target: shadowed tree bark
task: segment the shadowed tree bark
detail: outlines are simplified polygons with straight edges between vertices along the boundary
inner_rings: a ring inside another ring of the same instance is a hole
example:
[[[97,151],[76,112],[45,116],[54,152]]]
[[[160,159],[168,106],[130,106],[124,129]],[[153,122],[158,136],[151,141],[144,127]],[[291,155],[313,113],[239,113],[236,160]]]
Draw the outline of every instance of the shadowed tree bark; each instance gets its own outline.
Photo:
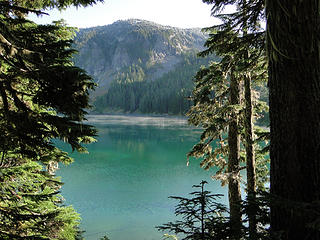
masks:
[[[271,207],[271,225],[273,232],[282,231],[282,240],[320,239],[319,232],[306,226],[318,216],[306,211],[306,206],[312,207],[312,203],[320,200],[320,93],[320,39],[319,35],[320,9],[320,3],[316,0],[303,1],[297,0],[286,0],[278,1],[266,0],[267,28],[267,43],[269,63],[270,110],[271,146],[270,152],[271,160],[271,193],[284,200],[284,204],[276,204]]]
[[[241,226],[242,228],[241,219],[241,208],[240,203],[241,199],[240,182],[240,175],[239,171],[240,165],[240,145],[239,122],[239,118],[236,113],[233,112],[230,119],[228,135],[229,156],[228,157],[228,171],[229,175],[228,188],[229,199],[230,215],[230,226],[233,239],[240,239],[241,235]],[[233,72],[231,72],[230,79],[230,104],[235,105],[240,104],[240,84],[239,80],[235,77]]]

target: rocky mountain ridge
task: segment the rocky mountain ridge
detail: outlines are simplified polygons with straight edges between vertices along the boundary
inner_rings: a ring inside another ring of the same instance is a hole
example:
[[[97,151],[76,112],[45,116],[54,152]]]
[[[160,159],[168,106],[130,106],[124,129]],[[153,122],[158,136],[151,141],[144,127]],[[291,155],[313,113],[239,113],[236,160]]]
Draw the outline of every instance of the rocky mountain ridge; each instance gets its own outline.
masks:
[[[80,52],[75,57],[75,64],[85,69],[95,80],[98,84],[97,90],[93,93],[93,97],[100,96],[106,94],[112,82],[116,81],[117,76],[124,72],[130,73],[130,68],[138,66],[143,70],[143,81],[153,81],[160,78],[165,74],[173,70],[179,64],[186,60],[186,55],[194,55],[203,48],[203,45],[207,36],[199,29],[182,29],[168,26],[164,26],[148,21],[136,19],[125,20],[121,20],[109,25],[90,28],[80,30],[75,39],[75,48]]]

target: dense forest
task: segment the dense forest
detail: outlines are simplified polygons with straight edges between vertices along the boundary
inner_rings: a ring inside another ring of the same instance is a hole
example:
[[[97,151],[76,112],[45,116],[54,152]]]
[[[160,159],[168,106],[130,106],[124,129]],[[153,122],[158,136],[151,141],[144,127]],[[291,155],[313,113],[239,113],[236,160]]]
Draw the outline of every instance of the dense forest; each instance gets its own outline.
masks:
[[[201,128],[202,133],[198,142],[188,153],[189,161],[200,158],[200,166],[206,169],[216,169],[214,177],[228,187],[228,207],[222,206],[215,201],[218,196],[205,190],[205,181],[195,186],[190,198],[171,197],[179,201],[175,214],[183,218],[157,227],[173,234],[182,233],[182,239],[227,239],[238,240],[245,239],[320,240],[319,188],[320,180],[319,152],[320,122],[319,95],[320,61],[318,28],[320,3],[314,0],[308,1],[288,0],[284,1],[258,0],[202,0],[212,6],[212,14],[221,19],[221,24],[207,29],[207,38],[199,56],[210,58],[197,58],[193,52],[185,54],[175,38],[166,48],[177,61],[164,71],[156,71],[151,81],[146,81],[147,69],[138,62],[130,62],[130,53],[142,57],[154,56],[153,67],[165,59],[156,52],[123,52],[113,44],[111,48],[118,51],[110,65],[122,62],[106,84],[112,92],[102,90],[97,96],[97,109],[101,111],[108,110],[106,103],[128,112],[158,112],[162,107],[165,112],[180,114],[189,109],[187,113],[189,123]],[[85,152],[84,144],[92,143],[97,133],[95,128],[83,122],[89,106],[89,93],[93,91],[95,84],[94,80],[71,60],[75,53],[73,39],[76,31],[60,21],[47,25],[38,25],[26,19],[28,13],[43,14],[46,9],[53,8],[63,9],[71,5],[86,6],[99,1],[92,0],[40,1],[0,1],[1,28],[0,37],[0,117],[0,238],[5,240],[22,239],[83,239],[79,230],[79,216],[71,206],[65,206],[60,191],[63,182],[55,175],[58,163],[71,163],[73,159],[53,143],[57,139],[66,142],[74,151]],[[257,119],[269,109],[265,101],[261,101],[256,89],[264,89],[267,83],[269,95],[270,129],[257,126]],[[236,5],[236,11],[229,14],[221,14],[224,8],[231,4]],[[197,69],[193,83],[181,80],[190,74]],[[245,177],[245,192],[241,191],[241,181]],[[184,97],[188,97],[193,101],[191,107]],[[166,237],[177,239],[177,236],[167,234]],[[164,44],[155,41],[160,49]],[[120,93],[126,98],[118,98]]]
[[[208,59],[197,58],[195,53],[191,53],[185,56],[181,63],[177,64],[174,69],[153,81],[148,81],[146,75],[145,71],[142,66],[136,65],[130,66],[127,71],[122,71],[116,76],[114,81],[110,85],[107,94],[99,97],[95,100],[95,112],[114,112],[137,113],[149,113],[170,114],[181,115],[187,112],[191,105],[190,97],[193,86],[192,78],[200,67],[200,66],[208,63]]]

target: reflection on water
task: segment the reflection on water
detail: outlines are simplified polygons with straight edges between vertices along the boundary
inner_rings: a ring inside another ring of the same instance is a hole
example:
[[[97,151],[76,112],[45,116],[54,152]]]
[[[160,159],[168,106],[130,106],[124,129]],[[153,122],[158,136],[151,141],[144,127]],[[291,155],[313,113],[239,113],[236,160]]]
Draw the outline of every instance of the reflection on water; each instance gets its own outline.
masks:
[[[162,224],[174,219],[174,208],[175,202],[167,197],[173,195],[185,195],[192,191],[191,185],[200,183],[204,179],[211,183],[208,186],[210,190],[216,193],[224,193],[226,189],[221,189],[219,184],[210,180],[210,173],[200,169],[198,161],[193,160],[188,168],[186,164],[186,154],[196,142],[199,136],[199,129],[191,128],[186,124],[186,120],[181,118],[117,116],[89,116],[88,121],[99,129],[98,143],[88,145],[89,155],[72,154],[76,161],[71,166],[63,167],[58,173],[66,184],[63,188],[63,195],[67,200],[67,204],[72,204],[82,217],[82,226],[86,231],[85,236],[87,240],[97,239],[107,233],[111,240],[145,240],[161,239],[162,234],[155,230],[154,226]]]

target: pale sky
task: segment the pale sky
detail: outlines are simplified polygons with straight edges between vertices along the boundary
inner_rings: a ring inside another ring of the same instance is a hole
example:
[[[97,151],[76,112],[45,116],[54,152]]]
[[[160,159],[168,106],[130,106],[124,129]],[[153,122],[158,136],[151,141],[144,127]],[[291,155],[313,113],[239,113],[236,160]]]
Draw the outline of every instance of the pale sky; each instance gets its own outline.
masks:
[[[43,17],[30,16],[30,19],[40,24],[49,23],[55,20],[65,19],[70,26],[81,28],[106,25],[110,24],[118,20],[124,20],[132,18],[147,20],[164,25],[183,28],[191,28],[198,27],[202,28],[212,26],[218,22],[210,15],[211,6],[204,3],[200,0],[105,0],[105,2],[83,8],[69,8],[61,12],[55,10],[47,11],[51,16],[41,16]]]

